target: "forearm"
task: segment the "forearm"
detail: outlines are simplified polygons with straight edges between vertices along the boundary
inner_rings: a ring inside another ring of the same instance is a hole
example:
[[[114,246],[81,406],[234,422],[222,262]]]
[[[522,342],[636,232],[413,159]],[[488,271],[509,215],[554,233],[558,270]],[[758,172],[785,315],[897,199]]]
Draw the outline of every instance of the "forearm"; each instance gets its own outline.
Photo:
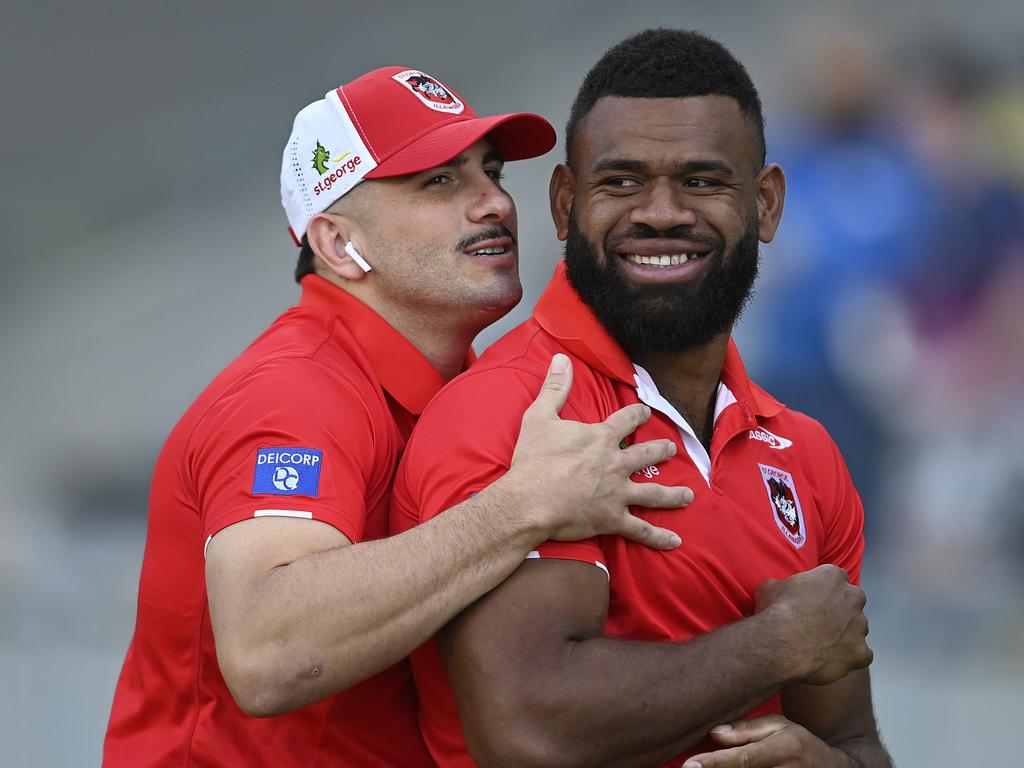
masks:
[[[882,743],[872,704],[870,672],[866,668],[852,671],[829,685],[791,685],[782,691],[783,711],[787,719],[804,727],[816,738],[828,746],[838,768],[891,768],[891,759]]]
[[[843,768],[892,768],[893,764],[887,751],[877,736],[863,736],[850,738],[830,745],[840,759],[838,763]]]
[[[545,535],[500,482],[421,526],[393,537],[336,548],[297,558],[274,569],[253,591],[237,622],[238,632],[218,634],[219,656],[221,641],[241,643],[230,656],[245,660],[246,669],[239,673],[252,714],[273,715],[311,703],[346,688],[400,660],[434,634],[449,619],[512,572]]]
[[[800,674],[778,650],[781,638],[776,618],[762,613],[681,644],[648,643],[597,638],[566,643],[564,652],[533,670],[514,686],[515,695],[506,698],[505,711],[489,718],[491,724],[478,724],[492,736],[498,731],[494,722],[520,722],[523,729],[494,741],[482,740],[475,747],[482,764],[595,765],[638,766],[658,763],[701,741],[713,726],[745,715]],[[472,743],[479,732],[470,722],[467,735]],[[459,711],[474,711],[471,701]]]

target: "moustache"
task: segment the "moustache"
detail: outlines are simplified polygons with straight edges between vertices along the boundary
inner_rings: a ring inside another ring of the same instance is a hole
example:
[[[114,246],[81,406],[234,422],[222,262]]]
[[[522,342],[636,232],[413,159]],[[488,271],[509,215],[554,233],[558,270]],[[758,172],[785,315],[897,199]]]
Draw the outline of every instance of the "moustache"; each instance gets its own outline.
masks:
[[[720,238],[711,235],[695,232],[691,227],[679,226],[662,231],[657,230],[647,225],[637,224],[625,231],[606,238],[605,249],[610,252],[621,242],[629,240],[654,239],[669,239],[682,240],[704,246],[711,250],[718,250],[723,244]]]
[[[456,250],[461,252],[479,243],[498,238],[507,237],[511,239],[515,246],[517,243],[516,238],[508,228],[498,225],[489,228],[477,234],[462,238],[456,245]]]

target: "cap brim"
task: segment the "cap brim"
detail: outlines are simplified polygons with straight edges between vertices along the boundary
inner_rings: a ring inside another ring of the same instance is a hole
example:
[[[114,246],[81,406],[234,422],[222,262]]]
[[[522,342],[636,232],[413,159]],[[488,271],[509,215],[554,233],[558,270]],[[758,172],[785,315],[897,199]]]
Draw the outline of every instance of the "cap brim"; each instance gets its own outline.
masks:
[[[443,125],[404,147],[366,174],[365,178],[382,178],[417,173],[445,163],[458,155],[483,137],[489,138],[506,161],[525,159],[546,154],[556,143],[556,133],[550,123],[541,116],[529,113],[518,113],[481,118],[473,118]]]

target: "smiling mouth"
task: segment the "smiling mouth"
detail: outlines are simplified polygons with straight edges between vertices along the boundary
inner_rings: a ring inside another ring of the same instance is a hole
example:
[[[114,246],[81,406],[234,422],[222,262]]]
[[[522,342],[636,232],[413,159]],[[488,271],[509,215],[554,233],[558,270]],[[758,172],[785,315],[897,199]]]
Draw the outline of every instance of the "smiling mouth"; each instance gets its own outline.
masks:
[[[514,255],[516,248],[515,238],[506,230],[491,230],[469,240],[461,251],[469,257],[496,257]]]
[[[622,258],[632,263],[637,264],[653,266],[664,267],[680,265],[699,258],[705,255],[701,253],[681,253],[675,254],[650,256],[634,254],[621,254]]]

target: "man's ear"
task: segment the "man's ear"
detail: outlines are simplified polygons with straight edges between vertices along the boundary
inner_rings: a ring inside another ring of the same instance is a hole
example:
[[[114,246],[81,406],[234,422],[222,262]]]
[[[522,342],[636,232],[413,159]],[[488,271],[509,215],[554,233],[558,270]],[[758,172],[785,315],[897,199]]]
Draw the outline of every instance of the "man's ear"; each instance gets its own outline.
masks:
[[[759,240],[764,243],[770,243],[774,237],[782,216],[786,187],[786,182],[784,174],[779,164],[771,164],[762,169],[758,176],[757,202],[758,214],[758,230]]]
[[[549,185],[549,199],[552,218],[555,224],[558,240],[567,241],[568,233],[570,212],[572,208],[575,182],[575,177],[570,167],[566,164],[558,164],[553,171]]]
[[[362,279],[366,273],[361,266],[354,261],[345,248],[346,244],[352,242],[357,238],[355,225],[346,216],[324,212],[315,215],[308,223],[306,233],[307,240],[316,257],[317,266],[331,274],[346,280],[354,281]]]

